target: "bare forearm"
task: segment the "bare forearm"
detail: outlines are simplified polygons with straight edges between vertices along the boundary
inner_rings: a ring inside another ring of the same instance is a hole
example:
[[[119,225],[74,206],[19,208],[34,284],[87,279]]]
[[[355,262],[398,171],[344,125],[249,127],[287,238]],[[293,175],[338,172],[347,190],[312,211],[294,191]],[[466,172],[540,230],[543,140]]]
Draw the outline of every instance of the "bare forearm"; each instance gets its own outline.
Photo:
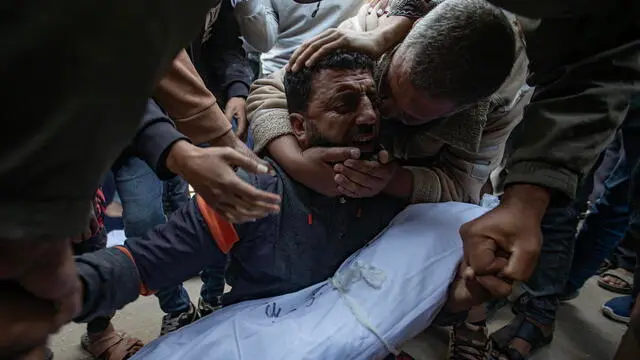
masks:
[[[411,29],[414,21],[411,19],[401,16],[392,16],[384,23],[385,24],[374,31],[376,37],[379,44],[380,55],[386,52],[402,41],[407,35]]]

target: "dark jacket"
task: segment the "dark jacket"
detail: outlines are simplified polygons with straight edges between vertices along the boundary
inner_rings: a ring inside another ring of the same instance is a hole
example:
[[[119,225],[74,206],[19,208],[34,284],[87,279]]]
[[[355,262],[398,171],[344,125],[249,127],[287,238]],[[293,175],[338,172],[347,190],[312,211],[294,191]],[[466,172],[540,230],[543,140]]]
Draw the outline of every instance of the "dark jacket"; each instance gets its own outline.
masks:
[[[220,101],[224,105],[231,97],[248,97],[249,88],[253,79],[253,73],[244,48],[238,23],[234,15],[234,10],[230,1],[223,1],[210,11],[208,19],[209,23],[203,34],[191,46],[191,54],[193,61],[204,80],[208,88]]]
[[[179,284],[209,266],[216,266],[223,273],[228,254],[232,258],[226,274],[232,289],[222,300],[225,305],[245,300],[274,296],[296,291],[325,280],[332,275],[346,258],[373,239],[407,204],[399,199],[384,195],[363,199],[327,198],[291,180],[277,165],[273,164],[277,175],[253,175],[239,170],[239,176],[257,188],[282,195],[282,212],[253,222],[232,225],[225,221],[198,196],[172,215],[168,222],[153,229],[144,237],[127,239],[123,247],[107,249],[77,257],[78,271],[85,285],[84,307],[77,321],[87,321],[97,316],[105,315],[135,300],[139,293],[149,294],[153,291]]]

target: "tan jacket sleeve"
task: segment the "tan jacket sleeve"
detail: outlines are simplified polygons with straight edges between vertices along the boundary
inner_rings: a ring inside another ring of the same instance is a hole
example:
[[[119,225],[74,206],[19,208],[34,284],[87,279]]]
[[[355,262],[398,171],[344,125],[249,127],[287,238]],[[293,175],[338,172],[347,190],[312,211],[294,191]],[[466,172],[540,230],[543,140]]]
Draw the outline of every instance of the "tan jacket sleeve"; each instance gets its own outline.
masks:
[[[526,85],[526,78],[528,74],[528,60],[522,42],[519,41],[517,47],[517,57],[509,77],[497,92],[492,95],[488,101],[481,102],[475,107],[451,117],[466,116],[476,117],[478,122],[487,120],[481,135],[478,151],[472,152],[449,146],[445,146],[436,164],[429,167],[407,167],[412,171],[414,178],[413,194],[410,201],[414,203],[456,201],[478,203],[481,189],[489,178],[490,173],[500,165],[507,141],[512,131],[522,120],[524,109],[529,103],[534,90]]]
[[[170,69],[157,86],[153,94],[154,98],[174,121],[178,130],[188,137],[196,144],[204,143],[213,139],[217,138],[231,130],[231,125],[217,105],[216,99],[206,87],[192,63],[185,50],[182,50],[174,60]]]
[[[292,134],[292,130],[288,114],[287,103],[283,81],[285,71],[282,69],[267,77],[256,80],[251,87],[250,93],[247,99],[247,117],[250,122],[250,126],[254,139],[254,151],[258,153],[264,150],[267,144],[276,138],[288,134]]]

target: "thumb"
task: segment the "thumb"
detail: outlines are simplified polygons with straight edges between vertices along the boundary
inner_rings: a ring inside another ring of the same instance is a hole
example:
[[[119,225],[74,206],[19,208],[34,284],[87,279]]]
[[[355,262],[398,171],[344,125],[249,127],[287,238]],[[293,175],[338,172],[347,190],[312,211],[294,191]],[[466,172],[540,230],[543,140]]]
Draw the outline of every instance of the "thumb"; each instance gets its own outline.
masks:
[[[387,150],[383,150],[379,152],[378,157],[380,163],[384,165],[385,165],[391,162],[392,159],[388,151]]]
[[[264,174],[269,173],[269,168],[266,162],[254,158],[240,152],[232,148],[226,148],[225,151],[224,158],[228,164],[240,167],[249,172],[257,174]]]
[[[341,162],[345,161],[349,159],[358,159],[360,156],[360,150],[357,148],[345,148],[336,147],[332,148],[324,148],[321,154],[321,160],[332,163],[337,162]]]

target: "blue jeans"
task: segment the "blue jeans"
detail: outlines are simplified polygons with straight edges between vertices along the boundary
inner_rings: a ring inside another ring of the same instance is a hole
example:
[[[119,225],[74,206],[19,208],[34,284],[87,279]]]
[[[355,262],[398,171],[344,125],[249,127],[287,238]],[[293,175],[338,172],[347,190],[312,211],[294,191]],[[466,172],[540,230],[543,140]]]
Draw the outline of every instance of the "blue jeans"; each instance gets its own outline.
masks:
[[[590,213],[585,220],[584,224],[576,239],[574,258],[569,279],[566,286],[568,292],[580,289],[589,278],[594,275],[602,262],[614,251],[627,230],[629,223],[629,169],[624,155],[622,155],[613,171],[604,183],[604,193],[590,208]]]
[[[120,159],[112,170],[117,188],[123,207],[123,219],[126,237],[137,237],[141,236],[154,227],[166,222],[163,200],[164,184],[146,163],[136,157],[128,156]],[[185,289],[181,286],[178,288],[161,291],[156,294],[160,302],[160,306],[164,312],[177,312],[189,310],[190,300]],[[188,201],[188,195],[186,191],[182,192],[181,188],[186,189],[186,182],[182,179],[177,177],[168,181],[166,185],[171,191],[167,196],[167,201],[172,207]]]

